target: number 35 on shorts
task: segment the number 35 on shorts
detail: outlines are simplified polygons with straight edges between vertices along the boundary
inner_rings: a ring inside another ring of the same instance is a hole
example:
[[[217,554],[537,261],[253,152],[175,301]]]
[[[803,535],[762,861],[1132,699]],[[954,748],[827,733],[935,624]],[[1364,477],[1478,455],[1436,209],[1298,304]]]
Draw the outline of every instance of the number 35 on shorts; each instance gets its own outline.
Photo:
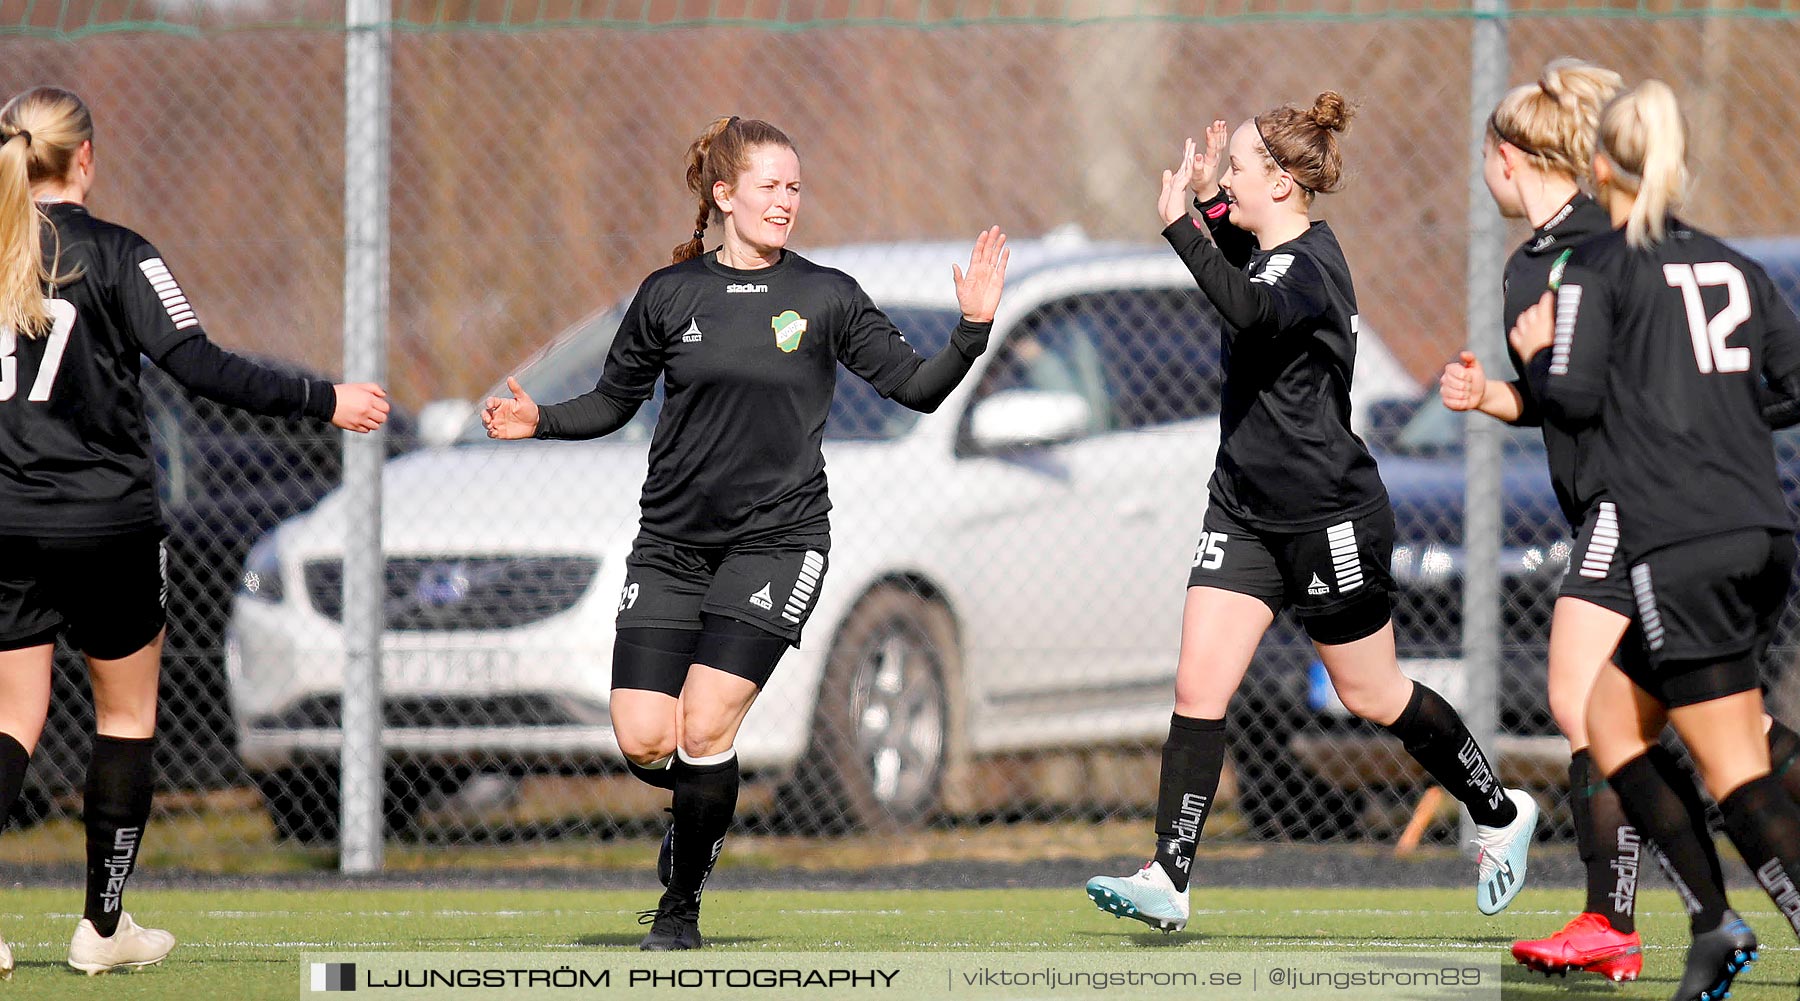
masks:
[[[1227,540],[1227,534],[1220,532],[1203,532],[1193,559],[1192,567],[1208,570],[1215,570],[1222,566],[1225,556],[1223,545]]]

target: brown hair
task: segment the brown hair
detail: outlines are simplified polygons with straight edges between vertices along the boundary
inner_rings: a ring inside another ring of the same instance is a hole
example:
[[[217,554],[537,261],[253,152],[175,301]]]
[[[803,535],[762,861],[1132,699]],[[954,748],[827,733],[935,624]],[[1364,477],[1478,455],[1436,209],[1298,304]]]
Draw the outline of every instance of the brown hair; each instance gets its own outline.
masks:
[[[1600,114],[1597,138],[1598,151],[1614,168],[1611,186],[1635,196],[1626,227],[1628,245],[1641,250],[1663,240],[1667,218],[1682,206],[1690,177],[1686,161],[1686,127],[1674,92],[1662,81],[1651,79],[1615,97]]]
[[[793,150],[793,144],[786,134],[768,122],[731,116],[716,119],[689,145],[685,177],[687,189],[697,198],[698,205],[693,237],[674,248],[673,263],[681,263],[699,256],[704,250],[703,233],[718,211],[712,193],[715,183],[735,184],[739,176],[751,167],[750,157],[757,148],[771,145]]]
[[[13,97],[0,111],[0,326],[30,338],[48,332],[52,320],[44,301],[46,289],[74,277],[57,273],[60,248],[54,248],[49,266],[44,262],[40,226],[48,222],[31,195],[32,183],[65,178],[82,144],[92,140],[92,120],[88,109],[75,93],[56,87],[36,87]]]
[[[1616,94],[1624,82],[1617,72],[1578,59],[1566,58],[1548,62],[1535,82],[1515,87],[1506,94],[1489,118],[1488,127],[1494,138],[1514,146],[1542,170],[1557,173],[1580,182],[1590,178],[1594,149],[1594,135],[1601,109]]]
[[[1329,91],[1318,94],[1310,110],[1287,104],[1258,116],[1252,121],[1262,141],[1268,165],[1290,174],[1310,199],[1315,193],[1330,193],[1339,189],[1343,178],[1342,158],[1338,136],[1346,131],[1356,108],[1338,92]]]

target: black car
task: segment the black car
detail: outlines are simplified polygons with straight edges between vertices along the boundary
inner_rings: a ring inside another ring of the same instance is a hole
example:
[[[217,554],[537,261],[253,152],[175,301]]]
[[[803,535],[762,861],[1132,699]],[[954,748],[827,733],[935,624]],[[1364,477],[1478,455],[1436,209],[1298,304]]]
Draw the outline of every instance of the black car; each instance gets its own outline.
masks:
[[[249,547],[269,528],[309,508],[341,481],[341,433],[328,425],[258,416],[189,394],[162,371],[146,361],[142,383],[168,537],[170,590],[168,635],[163,662],[156,755],[161,789],[202,790],[250,784],[238,763],[224,677],[223,636],[233,594]],[[49,719],[13,818],[28,822],[43,817],[57,798],[82,788],[93,720],[84,664],[76,653],[59,643]],[[417,447],[416,428],[407,416],[395,411],[386,426],[390,455]],[[290,371],[299,371],[280,362],[267,362]]]

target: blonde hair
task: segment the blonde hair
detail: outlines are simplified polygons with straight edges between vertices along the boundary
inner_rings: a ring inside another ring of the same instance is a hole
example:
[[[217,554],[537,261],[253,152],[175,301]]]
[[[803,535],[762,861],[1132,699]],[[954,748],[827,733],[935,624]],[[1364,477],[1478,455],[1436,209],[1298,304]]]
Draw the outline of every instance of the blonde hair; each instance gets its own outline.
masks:
[[[1668,218],[1681,207],[1687,192],[1689,173],[1686,161],[1686,127],[1676,96],[1666,84],[1652,78],[1615,97],[1601,112],[1597,134],[1598,156],[1606,158],[1614,173],[1609,185],[1634,196],[1626,228],[1628,245],[1643,250],[1663,240]]]
[[[688,189],[698,200],[698,209],[693,237],[674,248],[672,262],[678,264],[697,257],[704,251],[703,233],[718,210],[711,193],[716,182],[734,185],[739,176],[750,168],[752,151],[765,146],[775,146],[793,150],[793,144],[786,134],[767,122],[730,116],[716,119],[691,143],[688,151],[685,178]]]
[[[49,331],[52,319],[45,303],[46,290],[74,277],[57,273],[61,247],[54,247],[49,264],[43,259],[42,230],[49,222],[30,194],[32,183],[65,178],[81,145],[92,140],[92,120],[88,109],[75,93],[56,87],[36,87],[15,96],[0,110],[0,327],[28,337],[41,336]]]
[[[1252,120],[1262,142],[1267,166],[1289,173],[1303,190],[1308,201],[1317,193],[1330,193],[1339,189],[1343,178],[1342,156],[1338,136],[1348,131],[1349,123],[1355,112],[1354,105],[1338,92],[1328,91],[1318,95],[1310,108],[1304,109],[1288,104],[1257,116]]]
[[[1490,117],[1488,127],[1494,138],[1514,146],[1542,170],[1561,174],[1581,183],[1590,178],[1594,149],[1594,136],[1600,112],[1624,84],[1619,73],[1579,59],[1563,58],[1547,63],[1535,82],[1514,87],[1502,99]]]

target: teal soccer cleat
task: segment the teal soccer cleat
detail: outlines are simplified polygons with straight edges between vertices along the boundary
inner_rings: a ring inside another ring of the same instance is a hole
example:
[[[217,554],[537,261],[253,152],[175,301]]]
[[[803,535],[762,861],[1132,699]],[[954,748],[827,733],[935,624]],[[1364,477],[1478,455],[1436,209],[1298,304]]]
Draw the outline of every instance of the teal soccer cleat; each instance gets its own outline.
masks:
[[[1527,874],[1528,857],[1540,811],[1534,799],[1521,789],[1508,789],[1505,794],[1517,807],[1518,815],[1511,824],[1495,828],[1479,826],[1476,842],[1478,847],[1477,904],[1481,913],[1492,916],[1505,909],[1524,886]]]
[[[1154,860],[1146,863],[1137,873],[1127,877],[1096,876],[1086,884],[1086,893],[1098,908],[1120,917],[1131,917],[1163,932],[1177,932],[1184,928],[1190,912],[1188,892],[1176,890],[1159,863]]]

